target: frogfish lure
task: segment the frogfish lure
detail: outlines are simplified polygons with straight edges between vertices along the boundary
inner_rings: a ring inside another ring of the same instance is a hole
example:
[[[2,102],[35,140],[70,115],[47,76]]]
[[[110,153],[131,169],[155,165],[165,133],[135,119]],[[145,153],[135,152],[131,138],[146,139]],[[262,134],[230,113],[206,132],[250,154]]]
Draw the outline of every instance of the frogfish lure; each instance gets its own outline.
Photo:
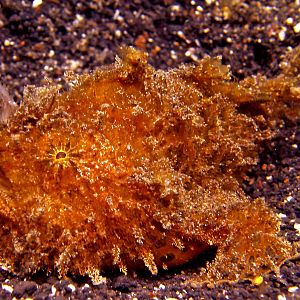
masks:
[[[274,212],[260,199],[249,200],[239,184],[246,169],[256,163],[260,144],[274,135],[276,121],[282,118],[299,119],[300,87],[300,50],[295,51],[293,60],[285,65],[282,74],[272,80],[258,75],[238,82],[231,80],[229,68],[221,64],[220,58],[205,58],[196,65],[183,65],[168,71],[156,70],[148,64],[146,54],[129,47],[123,49],[113,65],[102,67],[91,74],[66,76],[70,87],[63,92],[60,86],[50,83],[43,87],[26,87],[22,104],[16,108],[5,92],[0,89],[0,261],[18,273],[26,274],[38,271],[55,272],[62,276],[67,274],[95,276],[106,270],[121,269],[124,273],[145,269],[156,275],[161,270],[181,265],[193,259],[200,259],[213,250],[216,257],[199,272],[199,280],[234,280],[259,276],[270,270],[277,270],[283,261],[295,254],[295,247],[279,236],[279,222]]]

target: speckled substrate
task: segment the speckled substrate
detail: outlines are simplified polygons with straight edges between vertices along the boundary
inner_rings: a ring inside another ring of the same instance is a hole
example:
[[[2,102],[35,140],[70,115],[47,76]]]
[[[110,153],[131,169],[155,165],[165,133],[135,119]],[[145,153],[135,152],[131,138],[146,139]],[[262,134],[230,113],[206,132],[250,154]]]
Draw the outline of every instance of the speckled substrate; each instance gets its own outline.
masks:
[[[18,103],[22,97],[23,87],[28,84],[42,84],[45,77],[63,84],[62,76],[65,71],[84,72],[113,61],[118,48],[122,45],[132,45],[144,49],[150,53],[150,61],[154,66],[162,68],[174,67],[183,62],[196,62],[206,55],[222,55],[224,63],[231,63],[233,75],[240,78],[259,72],[268,76],[272,76],[279,73],[279,62],[285,53],[300,43],[300,0],[286,1],[177,1],[168,0],[162,1],[64,1],[50,0],[20,1],[0,0],[0,67],[1,81],[5,84]],[[199,287],[195,284],[184,284],[185,280],[190,279],[197,270],[197,266],[190,266],[155,277],[145,274],[141,274],[135,278],[114,274],[107,275],[106,282],[94,286],[87,278],[75,278],[61,281],[54,277],[48,277],[44,274],[39,274],[29,278],[19,278],[2,269],[0,273],[0,299],[20,298],[49,299],[103,299],[107,298],[168,299],[200,299],[300,299],[300,259],[287,262],[282,266],[280,276],[273,274],[266,275],[260,285],[254,285],[247,281],[232,284],[206,285]],[[300,241],[300,131],[299,124],[285,124],[280,130],[277,138],[266,144],[259,164],[245,176],[244,187],[248,195],[253,198],[264,197],[266,202],[278,213],[282,220],[281,232],[290,241]]]

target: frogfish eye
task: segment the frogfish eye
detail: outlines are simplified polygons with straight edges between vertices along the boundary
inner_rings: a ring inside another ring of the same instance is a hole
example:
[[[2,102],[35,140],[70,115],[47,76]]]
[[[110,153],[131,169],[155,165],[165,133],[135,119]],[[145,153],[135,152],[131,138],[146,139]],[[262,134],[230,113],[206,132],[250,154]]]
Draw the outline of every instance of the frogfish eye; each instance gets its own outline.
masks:
[[[61,151],[59,151],[56,155],[55,157],[57,160],[66,158],[67,154],[65,152]]]

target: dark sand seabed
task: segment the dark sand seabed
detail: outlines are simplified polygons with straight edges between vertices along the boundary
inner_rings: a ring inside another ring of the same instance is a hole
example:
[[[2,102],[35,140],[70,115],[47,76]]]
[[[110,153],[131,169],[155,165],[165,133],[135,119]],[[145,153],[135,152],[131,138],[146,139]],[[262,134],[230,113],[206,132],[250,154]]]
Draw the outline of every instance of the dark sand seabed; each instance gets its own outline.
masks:
[[[259,73],[270,77],[280,73],[280,62],[289,50],[300,44],[300,1],[173,1],[58,1],[54,0],[42,1],[18,1],[0,0],[0,56],[1,80],[8,88],[10,93],[18,103],[21,100],[24,86],[31,84],[39,85],[44,83],[45,78],[64,85],[62,77],[67,70],[82,73],[113,61],[119,47],[123,45],[133,45],[150,53],[150,63],[156,67],[165,69],[176,66],[183,62],[196,62],[206,55],[214,56],[222,55],[224,64],[230,64],[235,77],[240,78]],[[300,299],[300,259],[286,262],[282,267],[280,275],[268,274],[260,285],[254,285],[248,281],[216,285],[208,284],[199,287],[195,284],[184,284],[198,268],[195,262],[182,268],[158,276],[142,275],[135,278],[116,274],[108,274],[105,283],[93,285],[87,278],[76,278],[62,280],[39,273],[31,278],[19,278],[2,269],[0,271],[0,299],[20,298],[49,299],[62,299],[66,298],[79,299],[127,298],[148,299],[190,299]],[[264,146],[260,159],[260,163],[249,172],[244,184],[244,189],[251,198],[262,197],[278,213],[282,220],[281,232],[290,241],[300,241],[300,194],[299,190],[300,172],[300,135],[299,124],[290,123],[281,128],[277,137]]]

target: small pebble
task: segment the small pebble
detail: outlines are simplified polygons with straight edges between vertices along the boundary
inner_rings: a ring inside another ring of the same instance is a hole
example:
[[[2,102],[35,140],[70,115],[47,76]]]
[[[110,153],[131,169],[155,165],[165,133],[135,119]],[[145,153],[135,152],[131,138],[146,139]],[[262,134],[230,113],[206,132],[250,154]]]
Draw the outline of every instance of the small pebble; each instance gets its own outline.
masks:
[[[42,4],[44,2],[41,0],[34,0],[32,4],[32,7],[35,8],[36,8]]]
[[[177,4],[171,6],[171,10],[175,12],[180,12],[181,8],[181,6]]]
[[[116,30],[115,33],[116,38],[120,38],[122,36],[122,32],[120,30]]]
[[[207,5],[211,5],[214,1],[215,0],[205,0],[205,1]]]
[[[73,284],[69,284],[67,287],[72,293],[76,290],[76,288]]]
[[[203,12],[203,9],[199,4],[196,8],[197,11],[199,12]]]
[[[48,54],[48,58],[49,56],[50,58],[55,56],[55,51],[54,50],[50,50]]]
[[[299,33],[300,31],[300,22],[296,24],[293,28],[293,29],[295,33]]]
[[[280,213],[278,214],[279,218],[286,218],[288,216],[285,214]]]
[[[280,41],[284,41],[286,37],[286,32],[283,28],[278,34],[278,37]]]
[[[294,230],[295,228],[298,232],[299,234],[300,232],[300,224],[299,223],[295,223],[294,226]]]
[[[13,287],[9,285],[5,284],[2,284],[2,289],[3,289],[8,292],[11,293],[13,292]]]
[[[256,276],[253,280],[253,284],[256,285],[261,285],[262,284],[264,280],[262,276]]]
[[[4,42],[4,46],[8,47],[9,45],[10,47],[11,43],[10,41],[6,39]]]
[[[296,286],[291,286],[293,287],[289,287],[288,290],[290,293],[296,293],[294,292],[298,291],[299,288]]]
[[[51,288],[51,292],[50,296],[55,296],[57,290],[55,286],[52,286]]]
[[[294,20],[292,20],[294,19],[290,17],[286,19],[285,23],[288,25],[292,25]]]

